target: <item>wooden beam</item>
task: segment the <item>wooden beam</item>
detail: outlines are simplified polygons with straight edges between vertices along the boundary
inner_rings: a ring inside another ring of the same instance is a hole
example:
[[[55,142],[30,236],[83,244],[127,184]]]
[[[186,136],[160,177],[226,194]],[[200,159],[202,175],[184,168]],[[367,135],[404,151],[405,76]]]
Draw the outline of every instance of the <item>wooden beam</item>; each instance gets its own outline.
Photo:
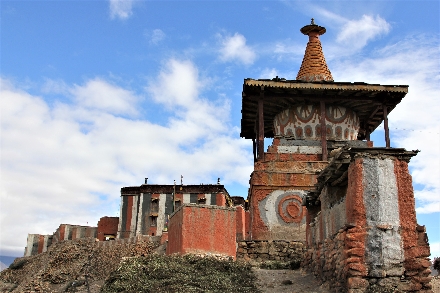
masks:
[[[255,138],[252,138],[253,146],[253,150],[254,164],[257,160],[256,149],[256,143]]]
[[[383,106],[383,116],[384,124],[385,136],[386,148],[390,148],[390,140],[389,133],[388,120],[387,116],[388,114],[387,107],[384,103]]]
[[[322,99],[320,102],[321,112],[320,118],[321,128],[321,135],[322,155],[322,161],[327,161],[328,157],[327,149],[326,130],[326,124],[325,122],[326,118],[325,103]]]
[[[348,178],[348,170],[346,170],[338,179],[334,180],[331,184],[331,186],[335,186],[341,183],[347,178]]]
[[[258,159],[263,159],[264,153],[264,112],[263,108],[264,102],[264,86],[261,86],[260,97],[258,101]]]

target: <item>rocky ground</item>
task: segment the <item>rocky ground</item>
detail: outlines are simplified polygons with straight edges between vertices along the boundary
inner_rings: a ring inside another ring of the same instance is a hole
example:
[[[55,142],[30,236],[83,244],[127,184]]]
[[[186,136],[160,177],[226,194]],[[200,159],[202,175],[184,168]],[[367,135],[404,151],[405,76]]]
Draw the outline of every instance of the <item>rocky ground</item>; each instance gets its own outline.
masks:
[[[98,247],[93,239],[82,239],[73,241],[65,241],[51,246],[47,252],[34,256],[18,259],[7,269],[0,273],[0,292],[72,292],[95,293],[100,292],[111,273],[118,269],[124,259],[141,256],[146,256],[153,253],[164,254],[163,247],[158,247],[159,243],[154,243],[141,241],[137,243],[117,243],[104,247]],[[307,292],[314,293],[324,293],[331,292],[327,286],[320,283],[317,279],[301,270],[275,270],[252,268],[257,278],[256,285],[261,292],[282,293],[303,293]],[[431,282],[434,293],[440,293],[440,276],[435,276]]]
[[[315,277],[301,270],[276,270],[254,269],[258,279],[258,286],[262,292],[273,293],[328,293],[333,292],[325,284],[321,284]],[[431,281],[433,293],[440,293],[440,276],[434,276]]]
[[[264,293],[303,293],[307,292],[314,293],[326,293],[330,292],[326,286],[321,284],[315,277],[301,270],[275,270],[259,269],[255,268],[254,271],[258,279],[258,286]]]
[[[16,259],[10,267],[0,273],[0,292],[78,292],[86,290],[87,284],[97,292],[104,281],[110,274],[113,271],[117,269],[122,259],[128,257],[140,256],[150,254],[159,244],[145,241],[140,241],[136,243],[117,243],[104,247],[100,247],[95,243],[95,239],[86,239],[72,241],[65,241],[52,245],[47,252],[33,256]]]

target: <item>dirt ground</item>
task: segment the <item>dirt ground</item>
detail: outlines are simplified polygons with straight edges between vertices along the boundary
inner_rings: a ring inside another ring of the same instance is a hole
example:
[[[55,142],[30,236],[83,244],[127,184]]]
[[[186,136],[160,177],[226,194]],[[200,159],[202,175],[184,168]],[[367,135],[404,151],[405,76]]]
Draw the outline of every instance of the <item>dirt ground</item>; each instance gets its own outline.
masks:
[[[276,270],[254,269],[259,281],[258,282],[259,287],[263,292],[268,293],[329,293],[331,292],[326,286],[321,284],[315,277],[310,274],[308,274],[301,270]],[[436,276],[432,278],[431,282],[433,293],[440,293],[440,276]]]
[[[307,292],[312,293],[326,293],[330,292],[327,288],[318,281],[315,277],[310,274],[308,274],[301,270],[269,270],[256,268],[254,271],[258,278],[258,286],[263,292],[272,293],[303,293]]]

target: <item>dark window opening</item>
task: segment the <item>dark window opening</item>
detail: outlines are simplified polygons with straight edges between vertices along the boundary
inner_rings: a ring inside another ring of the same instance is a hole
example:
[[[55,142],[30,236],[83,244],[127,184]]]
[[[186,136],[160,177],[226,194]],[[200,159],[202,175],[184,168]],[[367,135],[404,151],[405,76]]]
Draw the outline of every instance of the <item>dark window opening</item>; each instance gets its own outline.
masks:
[[[159,199],[155,198],[153,200],[152,198],[151,207],[151,213],[158,213],[159,205]]]
[[[206,198],[199,198],[198,200],[198,204],[206,204]]]
[[[179,208],[181,205],[181,201],[180,200],[176,200],[175,203],[175,207],[176,211],[178,207]]]
[[[157,227],[157,216],[151,216],[150,226],[155,227]]]
[[[108,241],[115,240],[115,235],[104,235],[104,241]]]

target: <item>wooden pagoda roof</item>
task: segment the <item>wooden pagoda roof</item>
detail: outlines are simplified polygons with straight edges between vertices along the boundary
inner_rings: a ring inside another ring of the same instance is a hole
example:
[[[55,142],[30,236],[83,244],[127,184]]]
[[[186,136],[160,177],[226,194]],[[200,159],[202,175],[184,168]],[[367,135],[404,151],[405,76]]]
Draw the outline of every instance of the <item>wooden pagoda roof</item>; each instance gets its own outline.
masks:
[[[273,120],[276,115],[287,108],[297,105],[313,103],[317,103],[322,100],[327,104],[335,104],[349,108],[355,111],[359,116],[362,130],[369,130],[369,133],[373,132],[383,121],[383,111],[382,105],[386,105],[389,114],[408,92],[408,85],[391,85],[369,84],[362,82],[343,82],[325,81],[305,82],[307,81],[281,79],[277,77],[271,80],[269,79],[245,79],[243,84],[242,101],[241,137],[251,139],[256,137],[256,129],[258,106],[258,100],[263,96],[264,130],[264,136],[269,138],[274,137],[273,126]],[[362,136],[363,131],[360,131],[361,135],[360,139],[365,139]]]

